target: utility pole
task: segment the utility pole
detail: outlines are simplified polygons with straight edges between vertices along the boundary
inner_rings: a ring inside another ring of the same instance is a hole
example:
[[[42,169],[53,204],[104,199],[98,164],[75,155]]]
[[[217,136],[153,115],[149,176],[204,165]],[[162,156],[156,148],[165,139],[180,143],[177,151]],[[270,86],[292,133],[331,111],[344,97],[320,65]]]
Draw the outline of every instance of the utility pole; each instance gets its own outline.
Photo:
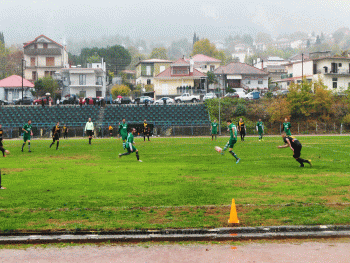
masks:
[[[23,103],[23,97],[24,89],[23,85],[24,71],[24,65],[25,61],[23,58],[21,62],[22,62],[22,84],[21,82],[22,90],[22,105]]]
[[[302,84],[303,82],[303,78],[304,74],[303,65],[304,59],[304,55],[302,52]]]

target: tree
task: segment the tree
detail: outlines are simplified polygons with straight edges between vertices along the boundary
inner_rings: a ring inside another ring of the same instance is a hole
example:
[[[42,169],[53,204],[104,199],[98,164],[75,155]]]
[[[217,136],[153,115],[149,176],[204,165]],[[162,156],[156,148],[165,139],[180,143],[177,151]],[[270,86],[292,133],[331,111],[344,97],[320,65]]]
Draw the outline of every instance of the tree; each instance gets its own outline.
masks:
[[[271,35],[270,35],[266,33],[260,32],[258,33],[257,34],[255,40],[258,43],[263,43],[268,44],[272,42],[273,41]]]
[[[287,96],[287,102],[289,102],[291,113],[295,118],[300,117],[306,117],[310,116],[313,110],[313,102],[312,87],[312,83],[309,82],[305,79],[304,78],[302,84],[296,84],[292,83],[289,88],[289,92]]]
[[[192,50],[192,46],[190,42],[185,38],[184,38],[177,41],[173,41],[168,49],[168,57],[171,59],[175,60],[183,56],[189,56]]]
[[[5,41],[3,32],[0,32],[0,42],[5,45]]]
[[[333,36],[335,43],[340,43],[344,38],[345,34],[341,31],[337,30],[339,31],[334,32],[333,35]]]
[[[320,45],[321,43],[321,41],[319,35],[317,35],[315,45]]]
[[[286,98],[280,97],[279,97],[272,100],[272,103],[270,103],[268,109],[267,109],[270,115],[270,122],[283,122],[284,118],[289,118],[291,114],[291,111],[289,105],[290,105]]]
[[[316,114],[323,120],[325,121],[329,121],[330,119],[330,115],[332,114],[333,96],[330,90],[328,90],[328,87],[324,85],[323,81],[320,78],[318,81],[313,83],[314,88],[313,109]]]
[[[168,59],[167,54],[167,50],[165,48],[161,47],[159,48],[154,48],[151,53],[150,58],[151,59],[162,59],[166,60]]]
[[[207,82],[209,85],[212,84],[216,84],[218,82],[216,76],[213,72],[209,71],[207,73]]]
[[[7,76],[6,72],[7,58],[9,54],[9,51],[1,41],[0,44],[0,78],[5,78]]]
[[[111,90],[111,92],[113,99],[116,99],[118,95],[123,96],[127,96],[129,95],[131,90],[130,89],[128,86],[124,85],[114,85]]]
[[[36,81],[35,80],[34,87],[33,95],[38,97],[43,96],[47,93],[50,93],[52,97],[53,96],[55,95],[59,88],[59,86],[56,80],[54,80],[51,76],[47,76]]]
[[[131,70],[131,69],[135,68],[135,67],[140,60],[145,60],[146,58],[146,56],[145,55],[140,53],[138,49],[135,47],[129,47],[128,50],[131,56],[131,64],[126,68]]]
[[[218,51],[216,48],[215,44],[209,43],[211,42],[207,39],[203,39],[197,42],[196,42],[193,48],[192,56],[196,55],[197,54],[203,54],[212,57],[216,58],[222,61],[222,63],[225,63],[225,55],[223,51]]]
[[[91,57],[87,58],[87,62],[90,63],[97,63],[101,62],[101,58],[97,55],[92,55],[94,56],[89,56]]]
[[[254,40],[252,36],[248,34],[244,34],[242,37],[242,42],[250,46],[253,44]]]

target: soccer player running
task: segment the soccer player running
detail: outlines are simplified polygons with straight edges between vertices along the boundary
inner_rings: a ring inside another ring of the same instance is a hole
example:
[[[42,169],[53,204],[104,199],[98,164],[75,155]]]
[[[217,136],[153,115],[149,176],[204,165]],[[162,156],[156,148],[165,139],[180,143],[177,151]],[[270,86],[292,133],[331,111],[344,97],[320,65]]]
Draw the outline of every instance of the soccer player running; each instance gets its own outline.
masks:
[[[5,153],[7,152],[7,153],[9,152],[5,149],[4,149],[2,141],[3,141],[3,131],[1,123],[0,126],[0,150],[3,154],[3,157],[6,157]]]
[[[61,130],[59,124],[59,122],[57,122],[57,124],[53,127],[52,131],[52,135],[53,141],[50,145],[50,149],[54,143],[57,141],[56,150],[58,150],[59,144],[59,139],[61,134]]]
[[[233,151],[234,144],[237,142],[237,130],[236,125],[235,125],[230,121],[232,120],[227,120],[228,130],[230,133],[230,138],[228,142],[225,146],[222,153],[229,147],[229,151],[233,157],[234,156],[236,159],[236,160],[237,165],[240,161],[241,160]]]
[[[68,126],[67,128],[66,123],[63,128],[63,133],[64,139],[67,139],[68,137]]]
[[[86,135],[89,136],[89,143],[91,146],[91,142],[94,129],[94,125],[92,121],[91,122],[91,118],[90,117],[87,123],[86,122],[85,131]]]
[[[122,138],[123,144],[123,148],[125,151],[126,147],[126,142],[128,135],[127,131],[128,129],[128,123],[127,125],[126,121],[124,117],[122,120],[122,122],[119,126],[119,133]]]
[[[264,127],[263,123],[260,118],[256,125],[256,129],[259,135],[259,141],[261,141],[263,139]]]
[[[291,136],[291,130],[290,132],[291,125],[287,118],[285,118],[285,123],[284,121],[283,126],[284,132],[285,132],[287,136]]]
[[[246,134],[246,129],[245,124],[242,118],[241,117],[238,123],[238,129],[240,133],[241,139],[241,141],[244,141],[244,138]]]
[[[23,137],[24,142],[22,146],[22,151],[23,153],[23,149],[27,141],[28,141],[28,147],[29,151],[27,152],[31,152],[30,147],[30,141],[32,134],[33,136],[32,129],[31,120],[28,120],[28,123],[23,126],[22,131],[24,132]]]
[[[137,160],[140,162],[142,162],[139,158],[139,154],[137,149],[133,146],[134,142],[134,134],[136,133],[136,129],[134,127],[131,132],[128,134],[127,139],[126,146],[127,152],[123,153],[124,154],[119,153],[119,158],[123,157],[121,156],[129,155],[134,152],[136,153]]]
[[[293,156],[296,160],[296,161],[300,163],[300,167],[304,167],[304,163],[308,163],[312,167],[311,160],[307,160],[300,158],[302,146],[300,142],[295,138],[287,135],[286,132],[282,132],[281,135],[285,144],[286,145],[280,146],[277,147],[280,148],[285,148],[289,147],[293,152]]]
[[[144,142],[147,135],[148,141],[150,141],[150,138],[149,140],[150,133],[147,121],[146,120],[145,118],[143,125],[143,132]]]
[[[218,128],[218,124],[216,119],[215,118],[213,123],[212,121],[211,128],[211,133],[212,139],[211,138],[212,142],[215,135],[215,142],[217,138]]]

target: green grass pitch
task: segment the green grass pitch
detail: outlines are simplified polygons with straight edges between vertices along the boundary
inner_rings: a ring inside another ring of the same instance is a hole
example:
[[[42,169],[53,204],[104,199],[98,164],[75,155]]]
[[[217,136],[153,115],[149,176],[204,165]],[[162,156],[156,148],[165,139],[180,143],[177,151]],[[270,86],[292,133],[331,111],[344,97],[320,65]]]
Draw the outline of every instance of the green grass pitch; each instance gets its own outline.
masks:
[[[276,148],[283,143],[281,137],[265,137],[261,143],[257,137],[247,137],[245,142],[238,141],[233,149],[242,160],[238,165],[228,151],[223,156],[214,151],[215,146],[224,146],[228,138],[220,137],[215,143],[209,137],[185,138],[151,138],[151,142],[144,142],[142,138],[136,138],[136,146],[139,150],[142,163],[136,161],[135,153],[118,159],[118,153],[123,152],[121,140],[114,139],[94,139],[90,146],[87,139],[61,139],[59,150],[49,147],[51,140],[32,140],[31,147],[32,153],[28,153],[28,147],[21,153],[22,140],[4,141],[5,148],[11,151],[9,157],[1,158],[2,184],[7,190],[0,190],[0,231],[16,230],[107,229],[203,228],[212,227],[227,227],[232,197],[236,202],[240,226],[311,224],[348,224],[350,220],[350,138],[345,136],[298,136],[303,146],[301,158],[312,159],[313,167],[305,164],[305,168],[300,168],[298,163],[292,158],[292,150]]]

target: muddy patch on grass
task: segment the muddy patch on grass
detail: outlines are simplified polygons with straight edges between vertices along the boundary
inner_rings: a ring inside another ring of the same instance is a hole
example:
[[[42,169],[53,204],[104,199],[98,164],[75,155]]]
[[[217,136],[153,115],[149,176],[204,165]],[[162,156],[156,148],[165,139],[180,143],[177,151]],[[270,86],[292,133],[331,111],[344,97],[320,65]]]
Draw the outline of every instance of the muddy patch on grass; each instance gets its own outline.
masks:
[[[32,170],[32,169],[16,168],[3,168],[5,169],[1,169],[2,173],[2,175],[8,175],[14,173],[18,173],[23,172],[27,170]]]

